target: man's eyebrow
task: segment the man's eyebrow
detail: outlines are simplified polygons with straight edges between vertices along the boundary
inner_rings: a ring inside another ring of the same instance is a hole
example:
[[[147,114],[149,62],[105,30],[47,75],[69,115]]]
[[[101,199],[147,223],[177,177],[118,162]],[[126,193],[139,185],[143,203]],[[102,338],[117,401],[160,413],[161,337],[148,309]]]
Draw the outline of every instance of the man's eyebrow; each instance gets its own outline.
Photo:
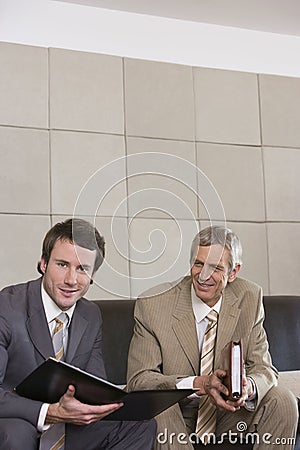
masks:
[[[93,266],[92,265],[88,264],[79,264],[79,267],[81,267],[85,269],[89,269]]]
[[[212,266],[216,267],[224,268],[224,266],[220,261],[219,259],[218,262],[208,262],[209,265],[214,265]]]
[[[194,263],[194,264],[198,264],[201,263],[203,265],[207,262],[207,264],[211,267],[223,269],[226,267],[222,264],[210,262],[205,261],[203,262],[202,260],[196,259]]]

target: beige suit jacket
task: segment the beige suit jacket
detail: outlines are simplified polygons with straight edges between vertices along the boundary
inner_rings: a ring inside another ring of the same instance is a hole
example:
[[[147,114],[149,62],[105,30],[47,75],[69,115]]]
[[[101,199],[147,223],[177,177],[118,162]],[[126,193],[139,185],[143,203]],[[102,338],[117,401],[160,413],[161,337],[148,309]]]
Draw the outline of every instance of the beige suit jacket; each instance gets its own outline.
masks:
[[[138,299],[135,308],[135,328],[130,347],[128,363],[128,390],[145,389],[168,389],[175,388],[177,379],[189,376],[195,376],[199,374],[199,355],[195,319],[193,314],[191,298],[191,277],[185,277],[176,285],[163,294]],[[257,390],[257,406],[271,387],[277,384],[277,371],[272,365],[266,335],[263,326],[264,314],[262,302],[262,289],[254,283],[241,278],[237,279],[225,287],[218,323],[214,368],[219,368],[220,355],[223,348],[229,341],[242,339],[246,369],[246,373],[254,380]]]

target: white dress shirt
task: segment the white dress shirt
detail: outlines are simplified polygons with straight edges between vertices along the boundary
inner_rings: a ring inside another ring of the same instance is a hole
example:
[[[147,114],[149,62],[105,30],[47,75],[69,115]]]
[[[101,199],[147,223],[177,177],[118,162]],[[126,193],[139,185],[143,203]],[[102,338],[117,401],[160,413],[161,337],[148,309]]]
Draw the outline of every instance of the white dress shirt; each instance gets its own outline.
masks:
[[[66,332],[64,336],[64,348],[67,348],[68,336],[68,330],[76,304],[74,304],[71,308],[66,311],[62,311],[46,292],[44,288],[42,282],[41,287],[41,293],[43,305],[45,312],[47,321],[49,328],[50,334],[52,337],[56,324],[55,319],[60,313],[65,312],[68,317],[68,324],[66,328]],[[46,430],[50,426],[45,424],[45,420],[49,405],[48,403],[44,403],[40,410],[38,421],[37,429],[41,432]]]
[[[207,316],[210,310],[213,309],[219,314],[221,306],[222,300],[222,296],[212,309],[196,295],[192,284],[191,289],[192,306],[195,318],[196,324],[196,329],[198,338],[199,354],[200,356],[204,337],[208,322]],[[251,383],[252,393],[251,397],[246,400],[245,405],[248,410],[254,410],[255,406],[255,401],[257,394],[256,385],[251,377],[247,377],[249,383]],[[189,389],[193,388],[193,383],[196,376],[191,376],[183,378],[177,380],[176,387],[179,389]],[[192,394],[189,398],[200,398],[196,394]]]
[[[213,308],[210,307],[198,297],[196,295],[192,284],[191,289],[192,306],[196,324],[196,328],[198,339],[199,356],[201,353],[202,345],[207,325],[209,321],[206,316],[213,309],[219,314],[221,306],[222,296],[218,301]],[[189,376],[181,379],[177,381],[176,386],[178,389],[193,388],[193,383],[196,376]]]

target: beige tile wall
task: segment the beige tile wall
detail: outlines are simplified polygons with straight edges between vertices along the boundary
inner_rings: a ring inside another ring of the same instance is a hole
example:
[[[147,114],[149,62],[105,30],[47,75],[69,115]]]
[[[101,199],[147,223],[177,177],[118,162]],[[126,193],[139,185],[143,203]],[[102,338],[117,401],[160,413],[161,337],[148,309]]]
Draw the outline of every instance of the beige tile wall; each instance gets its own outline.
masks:
[[[58,49],[49,49],[50,110],[50,128],[55,129],[77,130],[120,134],[124,134],[124,121],[122,59],[116,57],[80,52],[69,51]]]
[[[65,50],[0,43],[0,237],[2,260],[0,275],[0,287],[37,276],[36,267],[44,234],[51,225],[74,214],[94,221],[107,239],[107,258],[90,291],[90,298],[113,299],[134,296],[158,283],[177,279],[189,271],[189,245],[199,226],[206,225],[208,218],[217,223],[226,221],[241,237],[244,249],[244,263],[241,274],[261,284],[266,294],[298,294],[300,287],[298,274],[300,231],[300,113],[300,79],[186,66]]]
[[[194,81],[195,97],[196,119],[196,137],[197,141],[228,143],[251,145],[260,145],[260,139],[258,89],[257,75],[253,74],[213,69],[194,68]]]

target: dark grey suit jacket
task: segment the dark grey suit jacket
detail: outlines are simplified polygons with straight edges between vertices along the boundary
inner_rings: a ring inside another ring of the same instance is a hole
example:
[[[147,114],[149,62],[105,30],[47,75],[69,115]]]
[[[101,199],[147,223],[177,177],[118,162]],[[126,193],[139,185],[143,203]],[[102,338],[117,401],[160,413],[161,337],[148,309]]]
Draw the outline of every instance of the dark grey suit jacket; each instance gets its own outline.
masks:
[[[38,419],[41,403],[21,397],[13,392],[14,387],[47,358],[54,355],[52,342],[41,298],[41,279],[5,288],[0,293],[0,418],[23,418],[36,426]],[[82,298],[77,302],[69,329],[68,346],[66,357],[67,362],[95,375],[106,378],[101,348],[102,334],[102,320],[99,308],[91,302]]]

